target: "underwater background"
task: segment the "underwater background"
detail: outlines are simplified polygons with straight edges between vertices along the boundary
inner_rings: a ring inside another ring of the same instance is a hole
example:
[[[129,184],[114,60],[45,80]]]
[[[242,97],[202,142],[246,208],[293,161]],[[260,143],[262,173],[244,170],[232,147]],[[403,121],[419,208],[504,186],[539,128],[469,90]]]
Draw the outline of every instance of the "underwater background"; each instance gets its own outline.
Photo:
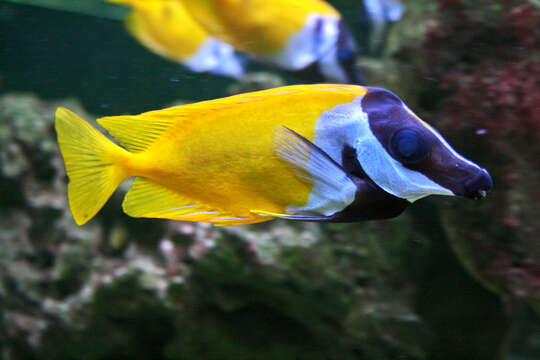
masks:
[[[297,77],[250,62],[249,73],[240,80],[189,71],[144,49],[125,30],[121,21],[126,9],[96,0],[50,1],[0,1],[0,359],[434,359],[539,360],[540,356],[540,2],[533,0],[403,0],[403,14],[374,49],[367,50],[370,37],[362,1],[342,0],[328,1],[340,10],[362,49],[357,61],[367,84],[393,90],[422,118],[437,128],[458,151],[491,171],[495,187],[483,202],[434,196],[418,202],[396,219],[348,224],[329,224],[275,221],[262,224],[219,228],[206,224],[130,218],[121,212],[121,201],[127,187],[121,187],[94,220],[80,228],[74,223],[67,204],[65,172],[56,141],[53,122],[56,106],[66,106],[90,120],[103,115],[134,114],[167,106],[301,82]]]

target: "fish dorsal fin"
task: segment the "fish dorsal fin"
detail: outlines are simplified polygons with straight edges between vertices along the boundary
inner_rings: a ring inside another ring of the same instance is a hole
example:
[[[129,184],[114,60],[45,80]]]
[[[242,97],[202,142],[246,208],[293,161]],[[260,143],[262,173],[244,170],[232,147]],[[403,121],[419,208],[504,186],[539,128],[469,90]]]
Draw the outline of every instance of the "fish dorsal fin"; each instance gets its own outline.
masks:
[[[329,216],[343,209],[353,202],[357,188],[353,181],[349,178],[344,169],[325,152],[305,138],[287,127],[280,126],[275,129],[273,137],[273,143],[275,154],[288,163],[292,169],[299,177],[313,186],[306,205],[302,206],[289,206],[286,211],[291,214],[299,215],[303,214],[311,216]]]
[[[199,203],[163,186],[144,178],[137,177],[133,183],[124,200],[122,205],[125,213],[133,217],[159,218],[186,221],[194,221],[209,222],[218,225],[232,225],[265,221],[265,219],[258,219],[243,217],[233,216],[209,205]]]
[[[184,105],[180,105],[158,110],[151,111],[136,115],[127,115],[104,117],[96,120],[104,128],[122,145],[132,152],[140,152],[145,150],[158,139],[168,130],[173,127],[180,132],[184,131],[193,123],[203,118],[205,113],[214,112],[234,106],[234,103],[228,103],[227,98],[223,99],[202,102]],[[239,96],[238,104],[244,98]]]
[[[97,122],[103,127],[122,145],[132,152],[142,152],[163,135],[168,129],[182,121],[186,118],[187,112],[179,110],[183,106],[176,106],[167,109],[156,111],[147,112],[139,115],[128,115],[105,117],[98,119]]]
[[[299,85],[277,88],[249,93],[240,94],[224,98],[177,106],[135,115],[114,116],[101,118],[96,121],[103,127],[122,145],[132,152],[139,152],[143,151],[156,141],[169,129],[173,127],[176,133],[186,133],[190,131],[190,127],[201,121],[209,121],[216,118],[216,114],[234,107],[241,107],[254,102],[264,101],[282,96],[298,96],[307,92],[332,90],[355,93],[362,89],[354,86],[321,84],[323,85]]]

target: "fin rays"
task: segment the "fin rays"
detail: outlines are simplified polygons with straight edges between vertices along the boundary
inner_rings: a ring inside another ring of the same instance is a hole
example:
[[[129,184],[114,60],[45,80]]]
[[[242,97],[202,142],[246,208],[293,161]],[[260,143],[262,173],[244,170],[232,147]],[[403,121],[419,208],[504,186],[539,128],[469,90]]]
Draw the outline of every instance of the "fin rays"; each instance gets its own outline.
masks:
[[[272,212],[260,210],[249,210],[254,214],[261,216],[272,217],[283,219],[291,220],[308,221],[328,221],[330,217],[324,216],[309,215],[295,214],[283,214]]]
[[[343,209],[353,202],[357,188],[342,167],[320,148],[296,132],[284,126],[279,126],[274,133],[273,140],[275,153],[290,165],[291,169],[303,180],[313,185],[308,203],[304,206],[291,206],[287,209],[292,215],[313,214],[320,214],[327,217]]]
[[[127,194],[122,205],[125,213],[133,217],[151,217],[164,218],[175,217],[189,213],[197,209],[197,205],[189,200],[162,186],[144,178],[138,177],[133,183],[131,188]]]
[[[118,142],[127,148],[130,152],[139,152],[143,151],[154,142],[158,139],[174,124],[174,120],[170,119],[156,119],[152,117],[144,117],[137,115],[135,116],[119,116],[105,117],[97,120],[99,124],[105,128]]]
[[[60,149],[65,163],[67,174],[70,180],[68,187],[68,197],[71,211],[77,224],[82,225],[91,219],[101,208],[115,190],[128,176],[117,159],[129,157],[129,153],[114,144],[98,131],[71,111],[61,107],[56,111],[55,123]]]
[[[134,217],[159,218],[186,221],[199,221],[208,222],[223,226],[257,222],[262,220],[251,217],[239,217],[228,214],[220,209],[207,205],[199,203],[163,186],[142,177],[137,177],[133,183],[131,188],[127,193],[122,206],[127,215]]]

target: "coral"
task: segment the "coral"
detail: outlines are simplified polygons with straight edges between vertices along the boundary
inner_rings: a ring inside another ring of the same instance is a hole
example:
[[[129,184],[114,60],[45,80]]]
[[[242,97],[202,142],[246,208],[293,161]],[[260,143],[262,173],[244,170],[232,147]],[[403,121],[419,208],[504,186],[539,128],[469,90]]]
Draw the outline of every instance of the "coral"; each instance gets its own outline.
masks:
[[[540,225],[537,215],[540,211],[540,159],[539,135],[540,53],[540,8],[531,1],[461,0],[438,0],[435,18],[430,18],[430,10],[426,7],[405,14],[415,16],[416,26],[428,26],[423,41],[408,42],[397,30],[390,35],[394,49],[391,58],[376,65],[383,68],[378,71],[377,84],[393,88],[424,119],[435,126],[456,149],[490,171],[494,180],[494,189],[483,203],[459,201],[439,201],[443,233],[461,264],[476,281],[503,299],[508,319],[522,319],[521,303],[527,303],[538,312],[540,308],[539,294],[540,246]],[[451,320],[424,301],[420,301],[419,310],[423,319],[442,333],[450,326]],[[439,261],[431,270],[435,279],[429,284],[434,288],[443,278],[449,283],[455,280],[445,278],[443,262]],[[522,338],[515,337],[515,341],[531,344],[538,335],[538,331],[521,333]],[[531,353],[538,354],[538,347],[532,346],[528,351],[516,345],[514,351],[524,357]],[[492,310],[483,317],[495,317],[496,312]],[[422,213],[419,218],[428,219],[429,213]],[[445,339],[451,339],[455,336],[448,333]],[[537,324],[532,315],[530,324]],[[453,322],[455,329],[462,325]],[[464,316],[458,312],[453,316]]]
[[[458,129],[467,128],[480,129],[492,146],[501,152],[511,154],[511,148],[518,144],[512,144],[510,139],[518,137],[535,147],[536,154],[540,156],[540,146],[532,140],[540,138],[540,114],[537,107],[540,102],[540,62],[530,61],[525,61],[520,63],[511,63],[498,66],[480,64],[475,72],[458,77],[454,74],[445,76],[444,80],[444,89],[459,94],[449,101],[448,106],[450,119],[447,126]],[[538,156],[536,165],[540,165]],[[464,118],[463,113],[469,115]],[[471,108],[471,103],[476,105]]]
[[[474,150],[484,166],[494,175],[494,190],[486,204],[481,206],[464,204],[447,207],[445,212],[447,228],[454,248],[468,269],[489,288],[506,296],[536,302],[535,297],[540,289],[540,248],[538,244],[540,229],[536,214],[540,212],[540,194],[537,185],[540,180],[540,114],[537,107],[540,102],[540,9],[522,1],[491,1],[439,0],[439,22],[428,31],[424,44],[425,75],[437,80],[435,87],[431,86],[431,91],[440,95],[429,107],[429,115],[443,132],[450,134],[451,143],[472,151],[471,142],[479,145]]]

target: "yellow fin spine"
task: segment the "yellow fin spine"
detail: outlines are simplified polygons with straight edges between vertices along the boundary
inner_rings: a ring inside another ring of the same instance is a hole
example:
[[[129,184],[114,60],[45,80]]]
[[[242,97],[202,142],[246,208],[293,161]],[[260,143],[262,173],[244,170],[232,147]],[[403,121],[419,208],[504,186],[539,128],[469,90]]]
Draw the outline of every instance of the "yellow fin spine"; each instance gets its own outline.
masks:
[[[101,118],[96,121],[109,132],[117,141],[131,152],[141,152],[145,150],[165,133],[167,129],[175,123],[171,119],[154,117],[150,115],[142,114],[134,116],[129,115],[125,116],[114,116]]]
[[[148,179],[141,177],[137,177],[125,197],[122,205],[124,212],[130,216],[135,217],[166,218],[185,214],[191,212],[197,205],[192,201],[183,197],[179,194]]]

